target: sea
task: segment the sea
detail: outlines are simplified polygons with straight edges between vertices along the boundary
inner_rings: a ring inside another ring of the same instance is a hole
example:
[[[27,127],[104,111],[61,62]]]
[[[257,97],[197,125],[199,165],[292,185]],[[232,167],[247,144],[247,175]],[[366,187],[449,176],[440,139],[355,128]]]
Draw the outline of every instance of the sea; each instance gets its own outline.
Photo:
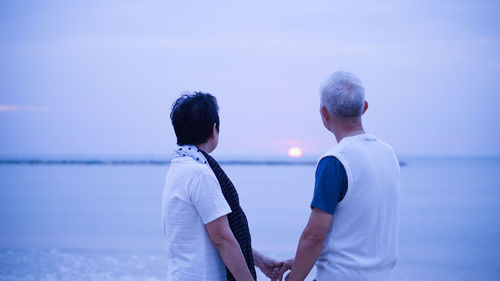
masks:
[[[82,280],[143,280],[148,281],[165,280],[167,270],[161,219],[161,196],[169,161],[66,161],[54,160],[8,161],[4,158],[0,163],[0,280],[30,281],[59,280],[77,281]],[[500,280],[500,157],[401,157],[401,201],[398,261],[394,269],[394,280],[450,280]],[[315,161],[267,161],[223,161],[222,167],[233,181],[239,193],[241,204],[248,218],[254,247],[277,261],[294,256],[298,240],[310,213],[309,204],[313,195]],[[305,280],[314,280],[314,268]],[[260,271],[258,280],[268,280]]]

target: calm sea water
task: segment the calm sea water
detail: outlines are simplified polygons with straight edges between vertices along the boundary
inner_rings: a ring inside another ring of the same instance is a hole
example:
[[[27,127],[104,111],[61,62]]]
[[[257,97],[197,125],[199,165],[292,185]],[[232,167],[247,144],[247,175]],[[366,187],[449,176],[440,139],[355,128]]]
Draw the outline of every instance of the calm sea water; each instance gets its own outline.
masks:
[[[16,165],[0,165],[0,280],[163,280],[165,275],[165,259],[161,223],[161,208],[160,203],[164,177],[169,166]],[[422,158],[402,158],[408,165],[402,168],[402,190],[399,257],[395,270],[395,280],[500,280],[500,158]],[[224,169],[233,180],[239,192],[242,205],[248,216],[254,247],[276,259],[290,258],[294,254],[299,236],[308,218],[314,177],[314,166],[265,166],[225,165]],[[307,280],[312,280],[313,272]]]

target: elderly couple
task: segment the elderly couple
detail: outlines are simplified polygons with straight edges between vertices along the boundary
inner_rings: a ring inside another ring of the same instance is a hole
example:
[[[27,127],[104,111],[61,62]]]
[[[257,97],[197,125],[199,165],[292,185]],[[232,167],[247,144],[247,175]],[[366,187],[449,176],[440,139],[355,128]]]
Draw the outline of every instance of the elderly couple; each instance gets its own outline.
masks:
[[[320,115],[325,128],[333,133],[338,143],[325,153],[318,161],[310,216],[299,240],[295,258],[279,262],[265,256],[252,248],[250,234],[246,217],[240,206],[236,189],[219,165],[209,154],[217,147],[219,134],[218,102],[212,95],[199,92],[181,96],[174,104],[170,115],[177,138],[177,144],[166,179],[162,202],[163,222],[167,253],[167,280],[183,281],[220,280],[232,280],[245,281],[256,280],[255,265],[272,280],[282,280],[285,272],[292,270],[285,278],[290,281],[304,280],[315,264],[317,268],[316,281],[340,280],[345,281],[390,280],[392,270],[396,262],[399,208],[399,163],[391,147],[374,136],[365,132],[362,125],[362,116],[368,107],[361,81],[351,73],[339,71],[332,74],[320,87]]]

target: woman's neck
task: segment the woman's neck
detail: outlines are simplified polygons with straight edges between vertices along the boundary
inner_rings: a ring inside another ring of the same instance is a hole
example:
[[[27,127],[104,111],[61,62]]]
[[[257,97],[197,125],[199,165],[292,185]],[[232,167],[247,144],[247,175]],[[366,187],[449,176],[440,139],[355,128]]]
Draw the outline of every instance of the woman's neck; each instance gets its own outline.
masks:
[[[207,153],[211,153],[214,149],[211,143],[209,141],[204,143],[196,145],[195,145],[197,148]]]

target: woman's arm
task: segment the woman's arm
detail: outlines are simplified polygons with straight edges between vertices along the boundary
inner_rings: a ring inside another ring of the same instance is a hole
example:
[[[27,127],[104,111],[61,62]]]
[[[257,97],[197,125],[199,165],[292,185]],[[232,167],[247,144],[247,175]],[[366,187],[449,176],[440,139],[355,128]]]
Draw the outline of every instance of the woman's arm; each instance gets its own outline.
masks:
[[[209,235],[210,239],[219,252],[225,264],[236,280],[241,281],[254,281],[254,280],[248,268],[239,245],[231,231],[229,225],[226,214],[210,222],[205,225]]]

